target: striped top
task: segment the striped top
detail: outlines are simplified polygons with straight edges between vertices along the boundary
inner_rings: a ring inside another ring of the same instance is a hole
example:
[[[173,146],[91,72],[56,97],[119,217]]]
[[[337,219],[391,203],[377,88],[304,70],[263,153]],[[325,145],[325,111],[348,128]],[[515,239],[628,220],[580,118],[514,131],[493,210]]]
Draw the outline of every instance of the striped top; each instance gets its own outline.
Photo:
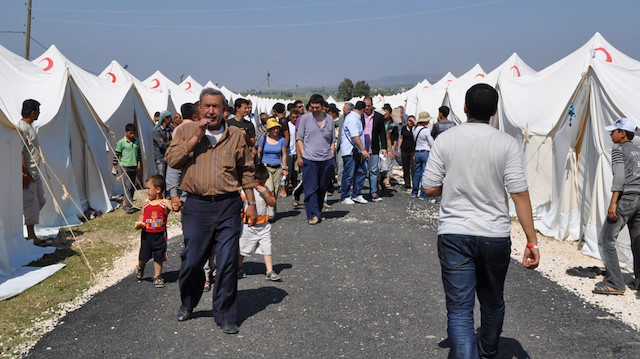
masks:
[[[178,128],[175,136],[166,152],[165,157],[168,165],[177,169],[182,168],[183,178],[180,187],[185,192],[206,196],[223,194],[236,192],[242,189],[249,189],[254,187],[254,168],[252,155],[240,128],[227,126],[224,122],[225,128],[221,138],[213,147],[205,135],[191,153],[187,151],[187,141],[196,134],[197,122],[182,125]]]

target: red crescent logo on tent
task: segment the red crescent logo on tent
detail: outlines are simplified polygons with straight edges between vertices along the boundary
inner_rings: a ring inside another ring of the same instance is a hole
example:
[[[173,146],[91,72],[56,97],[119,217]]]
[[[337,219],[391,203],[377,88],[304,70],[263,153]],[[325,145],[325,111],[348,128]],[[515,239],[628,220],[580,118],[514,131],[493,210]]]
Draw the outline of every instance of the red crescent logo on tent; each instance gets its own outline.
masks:
[[[161,85],[160,84],[159,80],[155,79],[154,79],[151,81],[155,83],[155,85],[150,88],[154,89],[157,88]]]
[[[187,86],[185,89],[185,90],[189,90],[191,88],[192,84],[190,82],[186,82]]]
[[[115,74],[111,73],[113,72],[109,72],[105,75],[107,75],[111,77],[111,82],[114,83],[116,82],[116,78]]]
[[[426,85],[424,86],[422,87],[424,88],[428,88],[430,86]]]
[[[479,73],[473,78],[481,77],[484,78],[485,76],[483,74]]]
[[[515,69],[517,73],[517,76],[520,77],[521,75],[521,74],[518,67],[515,65],[511,67],[511,69]]]
[[[448,80],[446,81],[448,82],[452,82],[452,80],[450,79]]]
[[[47,57],[39,61],[39,62],[46,61],[47,61],[47,66],[42,69],[45,71],[46,71],[50,70],[53,66],[53,60],[51,58]]]
[[[595,51],[602,51],[606,56],[606,62],[612,63],[612,58],[608,51],[602,47],[598,47],[600,48],[596,48]]]

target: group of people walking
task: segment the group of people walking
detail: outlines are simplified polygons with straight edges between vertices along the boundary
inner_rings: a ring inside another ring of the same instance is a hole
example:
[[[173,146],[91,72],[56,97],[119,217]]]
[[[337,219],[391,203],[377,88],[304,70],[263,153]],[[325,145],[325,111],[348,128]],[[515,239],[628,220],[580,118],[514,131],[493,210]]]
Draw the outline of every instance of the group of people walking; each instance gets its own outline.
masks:
[[[344,105],[342,113],[318,94],[312,95],[307,105],[297,100],[288,106],[277,102],[271,113],[252,118],[249,100],[237,99],[231,109],[221,91],[208,88],[203,90],[197,103],[182,105],[180,114],[158,113],[158,123],[153,134],[156,174],[145,181],[146,201],[134,227],[142,230],[140,255],[135,274],[138,279],[142,279],[147,261],[154,259],[153,285],[163,288],[162,263],[166,258],[166,219],[169,211],[180,211],[184,238],[179,279],[181,303],[177,315],[178,322],[191,319],[209,278],[202,268],[213,257],[213,317],[224,333],[238,334],[237,280],[243,276],[242,261],[258,249],[265,257],[266,279],[277,281],[283,278],[272,269],[270,224],[277,219],[277,198],[293,195],[295,205],[303,192],[306,217],[309,226],[323,222],[327,194],[339,186],[341,204],[380,202],[387,191],[390,163],[396,157],[402,164],[404,185],[415,198],[433,197],[439,204],[438,250],[446,299],[451,358],[495,357],[505,311],[503,295],[511,248],[510,233],[511,219],[507,205],[507,194],[511,197],[527,239],[523,260],[523,266],[532,270],[538,266],[540,256],[520,149],[515,139],[489,125],[489,120],[497,111],[498,94],[490,85],[479,84],[470,88],[465,97],[466,122],[457,126],[447,119],[450,110],[445,106],[439,108],[436,122],[429,131],[430,114],[422,111],[417,117],[401,115],[394,121],[391,107],[385,104],[384,115],[374,111],[371,97]],[[636,126],[631,120],[622,118],[608,128],[615,145],[612,156],[614,176],[611,203],[599,243],[607,271],[604,282],[593,290],[599,294],[623,294],[624,290],[615,249],[615,238],[624,224],[630,225],[634,255],[640,247],[635,223],[639,217],[640,149],[631,144]],[[44,202],[37,171],[37,138],[30,123],[38,119],[39,103],[28,99],[23,105],[23,119],[19,127],[27,139],[23,153],[23,186],[25,190],[25,218],[30,238],[35,238],[32,224]],[[141,167],[140,147],[134,124],[128,124],[115,150],[114,175],[122,167],[125,191],[124,209],[131,214],[135,179]],[[482,320],[477,334],[474,329],[473,311],[476,295],[479,300]],[[366,178],[370,181],[368,200],[362,194]]]

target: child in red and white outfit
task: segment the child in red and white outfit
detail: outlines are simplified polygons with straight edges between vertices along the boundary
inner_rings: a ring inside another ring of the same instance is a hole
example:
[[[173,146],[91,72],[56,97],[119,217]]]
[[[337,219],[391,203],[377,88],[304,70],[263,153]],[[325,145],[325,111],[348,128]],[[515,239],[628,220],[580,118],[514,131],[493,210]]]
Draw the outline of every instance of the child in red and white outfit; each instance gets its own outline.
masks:
[[[139,253],[139,261],[136,267],[135,275],[138,280],[142,279],[145,266],[150,259],[154,258],[154,272],[153,283],[157,288],[161,288],[165,286],[165,282],[161,276],[162,272],[163,262],[167,260],[167,238],[166,227],[168,214],[172,205],[168,199],[163,198],[163,194],[165,190],[165,180],[163,176],[159,175],[155,175],[148,178],[145,183],[145,191],[148,197],[143,206],[143,210],[138,219],[135,225],[135,229],[141,229],[141,243]]]
[[[241,194],[244,203],[243,208],[243,230],[239,241],[240,249],[240,254],[238,264],[238,278],[245,278],[246,274],[242,268],[243,261],[245,256],[250,256],[256,252],[264,255],[264,260],[266,268],[266,280],[277,281],[283,280],[273,269],[271,242],[271,225],[268,221],[269,217],[269,207],[273,207],[276,203],[276,199],[272,193],[265,185],[269,175],[267,168],[262,164],[255,165],[254,188],[254,195],[258,217],[255,225],[249,226],[245,211],[248,205],[243,195]]]

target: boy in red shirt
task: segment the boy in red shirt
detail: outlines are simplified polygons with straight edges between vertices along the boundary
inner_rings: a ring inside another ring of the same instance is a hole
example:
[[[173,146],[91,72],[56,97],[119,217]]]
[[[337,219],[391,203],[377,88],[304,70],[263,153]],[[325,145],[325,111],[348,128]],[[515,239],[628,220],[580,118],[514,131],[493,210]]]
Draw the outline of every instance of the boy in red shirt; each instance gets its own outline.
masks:
[[[159,175],[155,175],[148,178],[145,183],[145,191],[148,197],[143,206],[143,210],[138,219],[135,225],[135,229],[141,229],[141,242],[139,254],[139,261],[135,271],[135,275],[138,280],[142,279],[144,272],[144,268],[148,261],[152,258],[154,259],[154,272],[153,283],[158,289],[166,286],[162,277],[161,278],[163,262],[167,260],[166,252],[167,248],[167,238],[166,229],[167,219],[171,206],[170,201],[162,197],[165,190],[165,180],[163,176]]]

